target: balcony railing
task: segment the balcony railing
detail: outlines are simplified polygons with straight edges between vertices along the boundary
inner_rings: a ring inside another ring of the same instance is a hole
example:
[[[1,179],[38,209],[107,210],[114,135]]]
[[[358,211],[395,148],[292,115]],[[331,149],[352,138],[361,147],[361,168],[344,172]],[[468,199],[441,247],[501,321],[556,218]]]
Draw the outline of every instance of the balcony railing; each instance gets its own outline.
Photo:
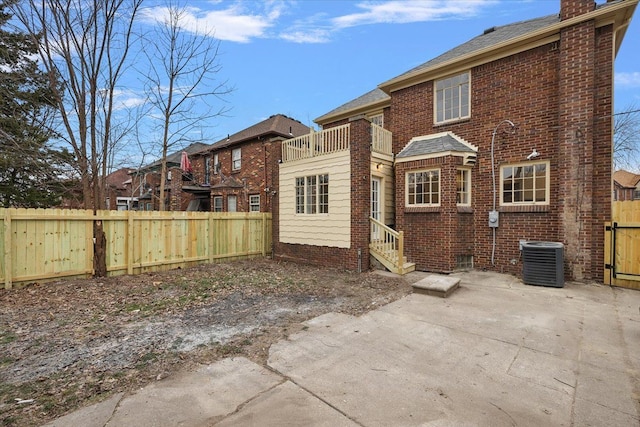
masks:
[[[282,161],[287,162],[324,155],[341,151],[345,151],[349,149],[350,133],[350,127],[348,123],[344,125],[330,128],[317,132],[312,132],[309,134],[284,141],[282,145]]]
[[[350,146],[350,125],[346,124],[339,126],[333,127],[294,138],[284,141],[282,145],[282,161],[286,163],[292,161],[320,156],[337,152],[349,150]],[[378,125],[371,123],[371,151],[382,154],[392,155],[392,133]]]
[[[371,130],[372,142],[371,140],[372,151],[379,153],[388,155],[392,155],[392,133],[380,126],[373,123],[371,125]]]

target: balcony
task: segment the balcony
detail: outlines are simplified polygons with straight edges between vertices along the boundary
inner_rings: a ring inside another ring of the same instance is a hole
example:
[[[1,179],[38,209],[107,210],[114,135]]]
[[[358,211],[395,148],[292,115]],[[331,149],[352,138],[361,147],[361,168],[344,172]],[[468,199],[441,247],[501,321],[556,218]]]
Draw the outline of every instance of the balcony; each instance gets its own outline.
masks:
[[[350,147],[350,125],[347,124],[339,126],[333,127],[298,137],[287,140],[282,143],[282,162],[284,163],[321,156],[342,151],[348,151]],[[377,125],[371,123],[371,150],[378,153],[392,155],[392,133]]]

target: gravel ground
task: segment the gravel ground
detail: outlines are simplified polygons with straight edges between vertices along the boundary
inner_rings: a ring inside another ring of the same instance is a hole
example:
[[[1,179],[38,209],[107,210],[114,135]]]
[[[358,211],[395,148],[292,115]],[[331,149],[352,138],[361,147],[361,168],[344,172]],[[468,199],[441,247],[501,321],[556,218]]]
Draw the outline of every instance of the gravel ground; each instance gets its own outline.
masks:
[[[410,287],[403,279],[386,277],[371,272],[359,274],[261,259],[222,264],[204,265],[189,269],[139,275],[86,280],[69,280],[30,285],[21,289],[0,290],[0,421],[2,426],[35,426],[121,391],[127,392],[181,370],[229,356],[240,354],[264,365],[271,344],[302,328],[301,321],[332,311],[358,315],[402,297],[410,292]]]

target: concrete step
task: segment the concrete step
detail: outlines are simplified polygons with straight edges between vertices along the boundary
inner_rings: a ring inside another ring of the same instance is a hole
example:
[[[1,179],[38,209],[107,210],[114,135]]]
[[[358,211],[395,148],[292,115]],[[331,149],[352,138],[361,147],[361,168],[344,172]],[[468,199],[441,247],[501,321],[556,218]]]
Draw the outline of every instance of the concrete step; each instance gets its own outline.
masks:
[[[445,298],[452,294],[459,286],[460,278],[441,275],[429,275],[412,285],[414,292],[429,295]]]

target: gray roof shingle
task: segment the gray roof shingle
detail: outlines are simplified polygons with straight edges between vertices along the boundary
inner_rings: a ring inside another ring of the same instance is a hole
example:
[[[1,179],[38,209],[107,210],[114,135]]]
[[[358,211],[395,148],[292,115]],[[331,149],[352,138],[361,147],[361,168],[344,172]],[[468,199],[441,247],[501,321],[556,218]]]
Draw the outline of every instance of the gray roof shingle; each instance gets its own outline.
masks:
[[[487,30],[482,34],[404,73],[392,79],[393,80],[400,79],[404,76],[413,74],[418,71],[430,68],[454,59],[501,43],[541,29],[548,26],[558,23],[560,20],[558,15],[550,15],[544,17],[527,20],[501,26],[493,27]]]
[[[315,120],[319,121],[325,116],[332,116],[340,113],[344,111],[349,111],[358,107],[375,103],[381,101],[390,100],[390,96],[380,89],[377,88],[364,94],[340,106],[320,117]]]
[[[397,80],[415,73],[463,56],[524,35],[554,24],[560,20],[558,15],[550,15],[544,17],[518,22],[502,26],[494,27],[480,35],[436,57],[393,78],[378,86],[384,86],[386,83]],[[389,95],[379,88],[377,88],[359,97],[352,100],[317,118],[316,121],[321,121],[326,117],[331,117],[341,113],[353,110],[378,101],[390,100]]]
[[[420,137],[415,138],[407,144],[404,148],[396,157],[401,158],[411,157],[452,151],[457,152],[465,152],[474,153],[478,151],[461,142],[451,131],[443,134],[437,134]]]

